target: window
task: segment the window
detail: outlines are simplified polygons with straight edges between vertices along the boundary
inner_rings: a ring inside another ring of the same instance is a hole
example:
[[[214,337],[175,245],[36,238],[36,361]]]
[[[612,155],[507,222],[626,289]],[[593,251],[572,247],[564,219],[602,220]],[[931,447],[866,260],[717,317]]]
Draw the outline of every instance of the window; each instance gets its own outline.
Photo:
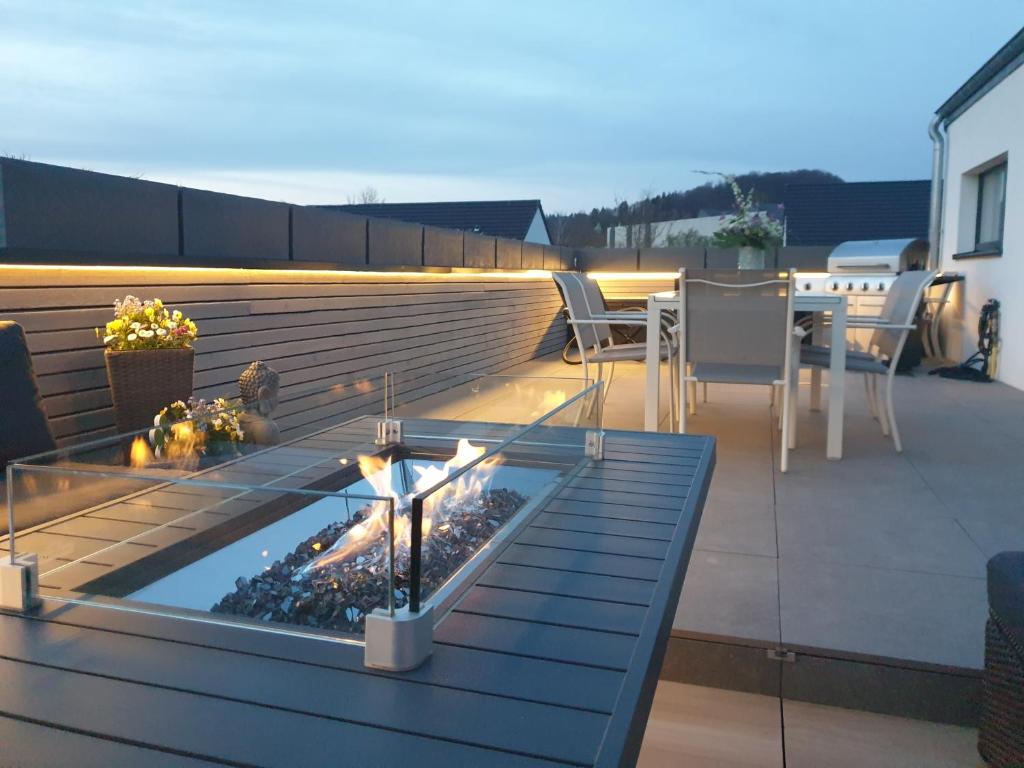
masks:
[[[974,251],[991,250],[1001,250],[1005,212],[1005,196],[1007,172],[1007,164],[1004,162],[981,173],[978,177],[978,191]]]

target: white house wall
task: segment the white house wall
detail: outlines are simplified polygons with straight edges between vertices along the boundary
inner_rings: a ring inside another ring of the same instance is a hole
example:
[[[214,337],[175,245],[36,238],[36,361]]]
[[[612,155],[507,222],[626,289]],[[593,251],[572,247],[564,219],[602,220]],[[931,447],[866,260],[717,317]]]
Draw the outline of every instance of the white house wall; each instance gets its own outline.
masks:
[[[549,245],[551,244],[543,218],[539,209],[535,213],[535,214],[524,240],[527,242]]]
[[[998,377],[1001,381],[1024,390],[1024,67],[1019,67],[948,126],[948,147],[941,244],[941,268],[965,273],[966,281],[946,327],[948,356],[963,359],[976,350],[978,316],[982,305],[991,297],[1001,301],[1001,332],[1002,344]],[[952,254],[971,250],[976,202],[975,183],[971,172],[1003,154],[1007,156],[1006,198],[1002,256],[954,260]]]
[[[710,237],[721,228],[721,215],[655,222],[650,225],[654,234],[652,247],[667,247],[669,236],[680,236],[691,230],[702,236]],[[645,233],[646,225],[619,225],[608,229],[607,237],[607,246],[612,247],[625,247],[629,239],[635,244],[642,243]],[[627,229],[633,227],[633,237],[628,239]]]

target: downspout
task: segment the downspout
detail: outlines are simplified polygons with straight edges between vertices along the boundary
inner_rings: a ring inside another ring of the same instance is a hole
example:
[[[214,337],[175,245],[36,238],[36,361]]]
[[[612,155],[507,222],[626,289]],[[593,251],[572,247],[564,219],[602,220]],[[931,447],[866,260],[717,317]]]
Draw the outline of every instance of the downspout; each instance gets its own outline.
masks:
[[[945,137],[941,131],[942,117],[937,113],[929,124],[928,131],[933,143],[929,228],[928,237],[929,244],[928,263],[928,269],[937,269],[940,262],[940,241],[942,229],[942,214],[944,171]]]

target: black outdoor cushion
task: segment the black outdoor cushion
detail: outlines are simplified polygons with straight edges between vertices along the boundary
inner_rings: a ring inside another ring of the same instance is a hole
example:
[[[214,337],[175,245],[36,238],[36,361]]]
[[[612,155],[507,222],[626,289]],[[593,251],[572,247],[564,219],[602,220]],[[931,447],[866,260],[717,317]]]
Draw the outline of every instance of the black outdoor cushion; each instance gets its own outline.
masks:
[[[39,393],[25,336],[22,327],[13,321],[0,321],[0,469],[14,459],[56,448],[46,417],[41,407]]]
[[[990,610],[997,618],[1002,627],[1016,643],[1019,648],[1024,648],[1024,552],[1008,551],[997,554],[987,562],[987,581],[989,605]]]

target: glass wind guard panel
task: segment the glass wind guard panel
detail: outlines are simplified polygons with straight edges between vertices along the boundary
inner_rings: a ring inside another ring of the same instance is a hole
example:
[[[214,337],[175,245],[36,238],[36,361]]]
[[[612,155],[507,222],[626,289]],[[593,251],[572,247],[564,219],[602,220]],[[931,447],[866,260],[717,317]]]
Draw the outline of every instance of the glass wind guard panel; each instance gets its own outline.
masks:
[[[42,595],[196,619],[359,640],[367,613],[377,608],[403,608],[410,598],[411,498],[427,486],[455,473],[469,455],[493,454],[486,499],[517,493],[514,513],[558,482],[581,452],[583,430],[545,445],[511,441],[524,427],[405,417],[401,443],[378,444],[378,424],[384,411],[384,378],[355,378],[322,388],[282,388],[272,417],[280,429],[280,444],[212,446],[184,455],[154,448],[153,429],[116,436],[14,462],[9,468],[15,553],[37,554]],[[584,427],[599,423],[599,398],[572,379],[577,388],[551,414],[527,430],[537,436],[553,424]],[[452,577],[447,571],[474,557],[488,537],[479,537],[441,570],[435,562],[430,590]],[[162,426],[181,440],[209,426],[203,419],[186,419]],[[480,392],[502,391],[511,409],[518,391],[508,379],[479,380]],[[529,382],[530,393],[550,392],[550,382]],[[485,524],[497,531],[509,520],[505,513]],[[441,552],[444,530],[433,538]],[[456,379],[452,388],[475,385]],[[10,551],[10,536],[0,546]]]
[[[583,378],[467,373],[454,374],[443,371],[389,374],[389,414],[398,419],[411,417],[484,422],[499,424],[528,425],[586,389],[592,382]]]
[[[580,466],[586,455],[587,427],[599,428],[601,384],[594,384],[571,397],[542,417],[488,450],[474,446],[472,440],[460,442],[456,457],[414,496],[411,529],[415,529],[417,517],[422,515],[419,574],[413,566],[410,575],[413,605],[419,599],[443,606],[457,593],[461,572],[496,548],[505,538],[520,527]]]

